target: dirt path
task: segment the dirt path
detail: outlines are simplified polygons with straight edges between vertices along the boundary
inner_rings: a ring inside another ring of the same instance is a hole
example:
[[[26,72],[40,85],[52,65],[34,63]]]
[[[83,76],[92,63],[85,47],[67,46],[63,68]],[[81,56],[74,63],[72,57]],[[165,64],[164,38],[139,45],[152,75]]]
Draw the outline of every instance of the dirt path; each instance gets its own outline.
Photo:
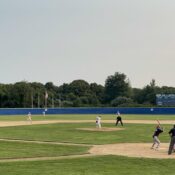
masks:
[[[41,121],[32,121],[32,125],[45,124],[63,123],[95,123],[95,120],[43,120]],[[30,122],[24,121],[0,121],[0,127],[16,126],[31,125]],[[144,124],[156,124],[158,123],[154,120],[125,120],[122,122],[127,123]],[[175,120],[160,120],[161,124],[175,124]],[[103,119],[102,124],[105,123],[115,123],[115,120],[104,120]]]
[[[171,154],[173,155],[168,155],[167,153],[169,144],[167,143],[161,143],[159,150],[155,150],[151,149],[150,150],[152,143],[119,143],[121,144],[117,144],[99,145],[95,145],[91,148],[89,152],[92,154],[99,155],[118,155],[130,157],[150,158],[164,159],[166,158],[175,159],[175,153]]]
[[[7,162],[26,161],[31,161],[50,160],[67,159],[76,158],[87,157],[96,156],[113,155],[117,155],[130,157],[147,158],[166,159],[175,159],[175,153],[172,153],[172,155],[167,154],[169,143],[161,143],[159,150],[150,149],[152,144],[153,143],[122,143],[114,144],[98,145],[94,145],[76,144],[68,143],[50,142],[34,141],[16,140],[4,139],[0,139],[0,140],[5,141],[22,142],[33,143],[37,143],[65,145],[70,145],[87,146],[91,146],[87,154],[77,155],[62,156],[54,157],[43,157],[25,158],[5,159],[0,159],[0,162]]]
[[[151,143],[120,143],[122,144],[118,144],[98,145],[93,145],[88,154],[76,155],[65,156],[51,157],[41,157],[29,158],[25,158],[5,159],[0,159],[0,162],[8,162],[27,161],[35,161],[52,160],[69,159],[78,158],[91,157],[96,156],[113,155],[117,155],[130,157],[147,158],[166,159],[175,159],[175,155],[174,153],[171,155],[167,155],[168,145],[168,143],[162,143],[160,148],[161,149],[157,150],[150,149]]]
[[[107,127],[103,127],[101,128],[75,128],[78,130],[91,131],[101,132],[105,132],[118,131],[126,129],[124,128],[111,128]]]

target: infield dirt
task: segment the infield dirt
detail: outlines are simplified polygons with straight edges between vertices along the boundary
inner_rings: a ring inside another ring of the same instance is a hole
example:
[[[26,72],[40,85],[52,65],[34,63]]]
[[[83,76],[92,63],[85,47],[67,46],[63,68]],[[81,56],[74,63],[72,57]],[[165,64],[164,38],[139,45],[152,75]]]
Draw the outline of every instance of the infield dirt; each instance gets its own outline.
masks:
[[[95,120],[43,120],[41,121],[32,121],[33,126],[34,125],[42,124],[46,124],[63,123],[95,123]],[[27,121],[0,121],[0,127],[15,126],[27,125],[31,125],[31,123]],[[125,120],[122,122],[126,123],[135,124],[156,124],[158,123],[154,120]],[[160,120],[161,124],[175,124],[175,120]],[[114,123],[115,125],[115,120],[104,120],[103,119],[102,124],[105,123]]]

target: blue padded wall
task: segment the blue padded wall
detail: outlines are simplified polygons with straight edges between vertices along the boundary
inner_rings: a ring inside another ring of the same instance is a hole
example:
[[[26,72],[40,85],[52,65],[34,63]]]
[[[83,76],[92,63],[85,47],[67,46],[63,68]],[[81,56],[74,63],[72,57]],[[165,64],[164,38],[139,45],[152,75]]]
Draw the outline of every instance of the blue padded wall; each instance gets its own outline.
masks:
[[[116,111],[120,111],[121,114],[175,114],[175,108],[112,108],[108,107],[110,108],[51,108],[47,109],[46,114],[114,114],[118,112]],[[0,109],[0,115],[24,115],[29,113],[27,112],[31,112],[33,114],[42,114],[45,109],[36,109],[38,108],[29,109],[25,108],[21,109],[15,108],[11,108],[13,109]]]

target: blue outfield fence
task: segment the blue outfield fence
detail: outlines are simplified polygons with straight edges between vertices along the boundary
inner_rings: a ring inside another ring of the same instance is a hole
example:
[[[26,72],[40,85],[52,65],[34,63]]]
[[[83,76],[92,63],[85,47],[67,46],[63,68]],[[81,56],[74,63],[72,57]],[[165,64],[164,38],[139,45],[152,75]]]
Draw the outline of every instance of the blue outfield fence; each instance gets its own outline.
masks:
[[[31,112],[33,114],[40,115],[44,112],[47,114],[114,114],[118,111],[122,114],[168,114],[175,114],[175,108],[48,108],[47,110],[43,109],[33,108],[20,108],[22,109],[16,108],[7,109],[3,108],[5,109],[0,109],[0,115],[25,115],[29,113],[27,112]]]

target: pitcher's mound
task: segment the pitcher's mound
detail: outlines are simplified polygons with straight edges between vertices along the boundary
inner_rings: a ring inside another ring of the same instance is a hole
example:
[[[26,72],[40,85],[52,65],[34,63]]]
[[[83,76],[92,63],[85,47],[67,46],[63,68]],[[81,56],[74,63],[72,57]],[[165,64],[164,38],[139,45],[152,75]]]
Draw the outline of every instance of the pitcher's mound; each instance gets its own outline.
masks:
[[[105,132],[115,131],[124,130],[124,128],[111,128],[103,127],[101,128],[76,128],[79,130],[92,131]]]
[[[160,147],[158,150],[150,149],[152,145],[152,143],[121,143],[117,144],[99,145],[94,145],[90,150],[89,152],[92,154],[99,155],[118,155],[132,157],[152,158],[162,159],[164,158],[168,158],[175,159],[175,153],[172,153],[172,155],[168,155],[168,151],[169,143],[161,143]]]

